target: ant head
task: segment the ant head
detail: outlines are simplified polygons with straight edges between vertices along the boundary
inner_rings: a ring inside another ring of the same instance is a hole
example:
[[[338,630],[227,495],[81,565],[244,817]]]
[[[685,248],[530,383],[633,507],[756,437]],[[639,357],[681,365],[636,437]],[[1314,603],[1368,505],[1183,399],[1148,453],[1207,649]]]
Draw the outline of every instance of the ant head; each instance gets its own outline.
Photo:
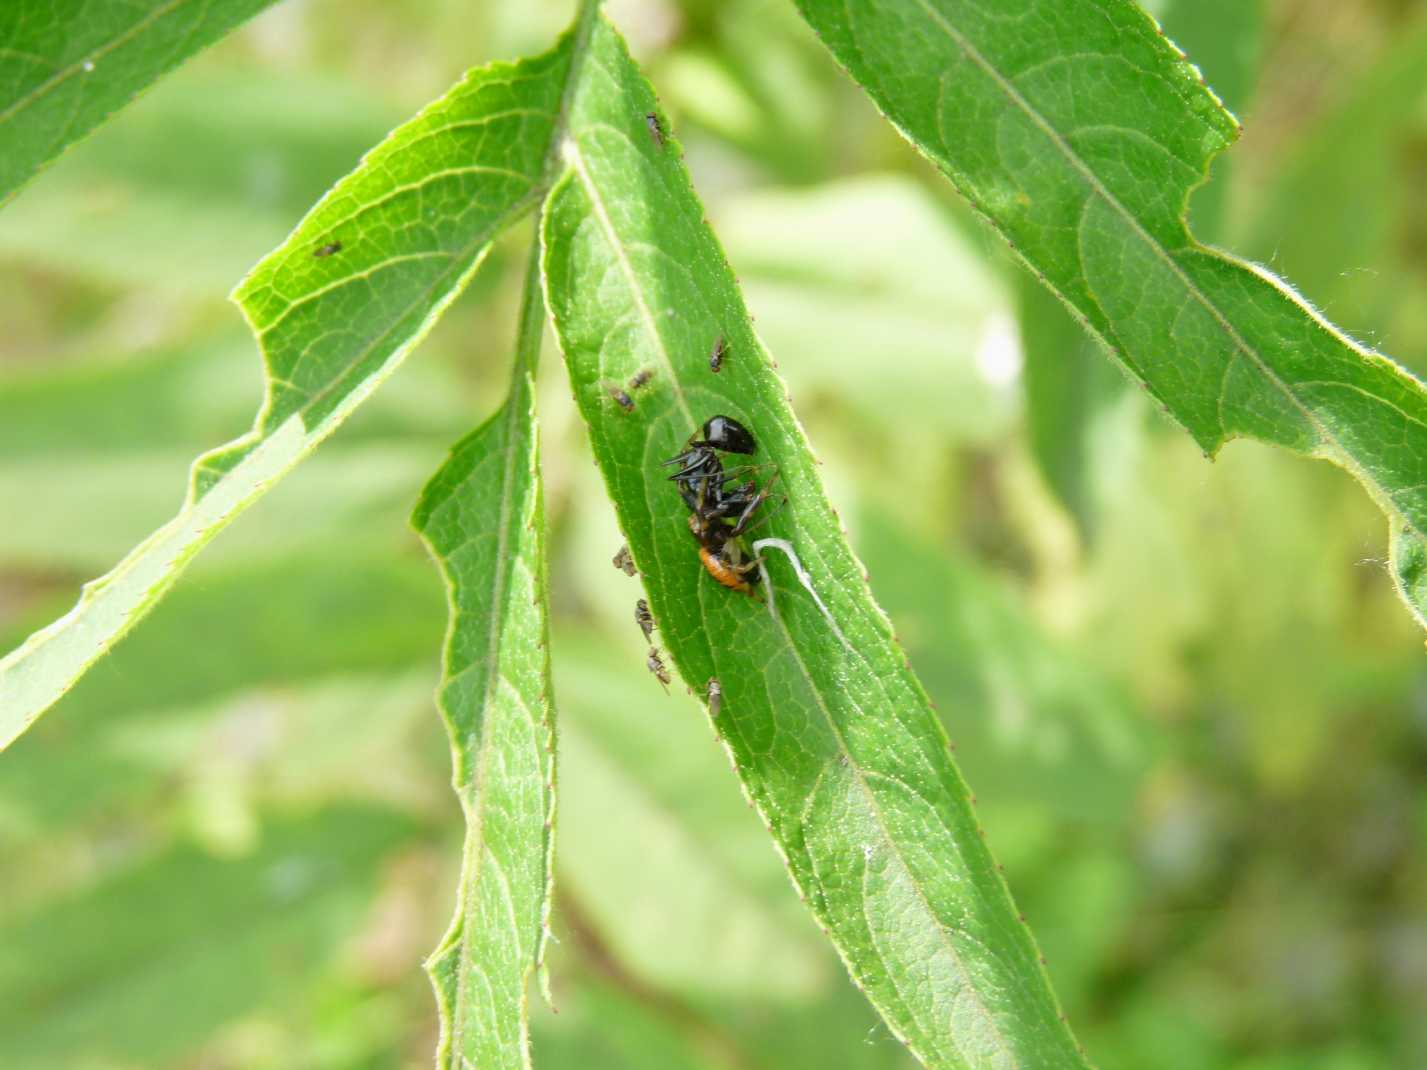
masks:
[[[721,451],[743,454],[753,454],[757,448],[752,434],[742,424],[730,417],[721,415],[714,415],[702,427],[703,444]]]

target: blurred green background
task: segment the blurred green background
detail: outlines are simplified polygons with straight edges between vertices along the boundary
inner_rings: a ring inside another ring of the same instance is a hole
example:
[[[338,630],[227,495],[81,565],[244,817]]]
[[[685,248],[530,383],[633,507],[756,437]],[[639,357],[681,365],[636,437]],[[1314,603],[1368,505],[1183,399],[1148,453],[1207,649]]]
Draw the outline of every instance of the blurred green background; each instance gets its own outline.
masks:
[[[648,68],[881,601],[939,706],[997,852],[1079,1036],[1103,1068],[1354,1069],[1427,1066],[1427,661],[1384,570],[1385,521],[1339,470],[1240,442],[1211,464],[1116,373],[837,70],[783,0],[609,0],[608,9]],[[210,547],[163,605],[0,762],[0,1067],[426,1067],[435,1042],[434,1006],[419,964],[449,920],[462,830],[433,693],[444,618],[442,585],[404,519],[447,447],[497,405],[507,373],[527,227],[518,228],[400,373],[321,450]],[[477,63],[542,50],[568,19],[568,1],[288,0],[163,83],[34,183],[0,215],[0,649],[68,608],[78,589],[178,508],[191,458],[248,427],[260,392],[256,353],[225,293],[382,134]],[[800,903],[694,701],[650,678],[630,611],[638,589],[608,563],[619,542],[556,354],[547,346],[542,387],[561,788],[552,984],[558,1013],[535,1010],[536,1065],[545,1068],[893,1068],[912,1064],[860,997]],[[1427,12],[1417,0],[1175,0],[1154,10],[1246,127],[1191,211],[1200,238],[1271,265],[1343,328],[1427,374]]]

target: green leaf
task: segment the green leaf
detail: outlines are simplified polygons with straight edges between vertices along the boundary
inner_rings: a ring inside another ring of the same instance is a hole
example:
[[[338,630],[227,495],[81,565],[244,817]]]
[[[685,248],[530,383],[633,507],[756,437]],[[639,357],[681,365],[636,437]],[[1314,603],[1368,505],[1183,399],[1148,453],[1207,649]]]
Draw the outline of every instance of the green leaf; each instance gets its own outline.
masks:
[[[156,79],[271,4],[273,0],[45,0],[13,0],[0,11],[0,157],[0,206],[51,159],[96,127]]]
[[[438,698],[453,749],[454,783],[467,823],[456,915],[443,941],[428,963],[442,1020],[437,1066],[529,1067],[528,984],[543,957],[552,878],[554,798],[554,721],[550,689],[544,532],[533,381],[544,321],[537,250],[532,250],[511,389],[505,404],[489,421],[462,442],[425,488],[412,520],[442,570],[449,588],[450,618]]]
[[[1265,17],[1264,0],[1173,0],[1157,15],[1166,34],[1190,58],[1222,103],[1236,115],[1245,114],[1251,103],[1261,59]],[[1216,244],[1224,242],[1229,181],[1236,159],[1230,155],[1215,161],[1212,179],[1195,191],[1191,206],[1192,229],[1202,240]]]
[[[0,213],[0,250],[10,257],[69,276],[77,275],[207,301],[228,290],[262,257],[282,243],[300,218],[405,116],[381,100],[331,79],[243,63],[228,65],[215,55],[175,72],[48,169],[43,180],[24,189],[10,210]]]
[[[539,58],[474,70],[448,94],[395,131],[317,205],[284,245],[259,264],[234,294],[262,348],[267,374],[265,399],[252,432],[196,461],[186,502],[177,516],[142,543],[109,574],[89,584],[76,608],[0,661],[0,748],[9,744],[164,593],[193,554],[341,423],[396,367],[464,286],[497,233],[532,205],[542,188],[546,157],[569,66],[569,40]]]
[[[596,977],[568,978],[573,959],[605,976],[624,976],[624,988],[681,1028],[690,1047],[727,1053],[715,1065],[854,1070],[909,1066],[913,1061],[852,986],[828,943],[795,897],[761,822],[750,810],[694,701],[679,692],[669,697],[641,667],[647,647],[629,621],[632,581],[609,569],[623,591],[601,615],[601,626],[554,631],[554,670],[560,701],[560,888],[554,917],[561,952],[554,960],[560,1012],[548,1026],[564,1028],[580,1023],[579,996]],[[535,1045],[545,1065],[567,1065],[553,1056],[536,1019]],[[605,1023],[602,1040],[587,1038],[592,1047],[607,1046],[616,1030]]]
[[[1125,379],[1105,363],[1096,340],[1032,274],[1020,270],[1015,283],[1024,360],[1023,377],[1029,438],[1033,456],[1050,488],[1072,516],[1084,537],[1093,537],[1096,520],[1089,475],[1094,466],[1093,436],[1107,409],[1124,395]],[[1226,104],[1237,111],[1246,103],[1256,71],[1263,16],[1261,0],[1175,0],[1162,12],[1162,23],[1172,38],[1189,52]],[[1213,241],[1222,240],[1228,158],[1218,161],[1213,180],[1195,191],[1192,206],[1196,231]]]
[[[1268,272],[1197,244],[1183,223],[1188,194],[1236,135],[1238,125],[1144,12],[1125,0],[1027,0],[1010,16],[967,1],[799,0],[799,7],[833,53],[896,125],[947,175],[1031,266],[1210,455],[1235,436],[1251,437],[1334,461],[1357,477],[1393,522],[1417,538],[1427,527],[1427,391],[1394,363],[1351,342]]]
[[[810,452],[748,317],[729,266],[706,224],[672,136],[654,137],[645,118],[658,107],[613,29],[601,23],[577,91],[562,152],[567,167],[547,202],[544,227],[547,296],[594,452],[645,583],[660,632],[682,676],[702,696],[711,677],[721,683],[723,701],[715,721],[750,797],[767,822],[800,892],[891,1029],[929,1066],[1081,1065],[1081,1057],[1058,1011],[1036,953],[985,845],[940,727],[864,582],[821,487]],[[790,541],[810,575],[811,594],[782,557],[767,561],[766,604],[720,587],[700,566],[680,499],[658,464],[715,412],[745,421],[761,443],[757,461],[776,463],[789,500],[767,531]],[[654,373],[627,413],[608,390],[646,367]],[[730,348],[721,373],[711,373],[707,354],[721,334]]]

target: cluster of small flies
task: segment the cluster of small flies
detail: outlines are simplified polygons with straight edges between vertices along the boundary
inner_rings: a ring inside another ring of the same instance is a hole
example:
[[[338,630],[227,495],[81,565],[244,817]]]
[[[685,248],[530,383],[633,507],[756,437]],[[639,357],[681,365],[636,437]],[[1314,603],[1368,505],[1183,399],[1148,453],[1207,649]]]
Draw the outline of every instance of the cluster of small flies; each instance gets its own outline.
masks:
[[[747,463],[727,464],[729,456],[750,457],[758,451],[754,436],[741,422],[727,415],[714,415],[689,437],[682,451],[662,463],[675,470],[670,477],[689,512],[688,528],[698,547],[698,557],[704,569],[723,587],[757,598],[755,590],[762,578],[757,558],[749,551],[745,538],[751,530],[771,518],[772,513],[760,510],[771,496],[778,479],[777,470],[761,487],[754,476],[774,466]],[[634,617],[650,647],[645,665],[667,691],[671,678],[652,636],[657,624],[645,599],[636,601]],[[625,413],[635,411],[634,395],[651,381],[653,372],[645,368],[623,385],[605,387],[610,395]],[[726,339],[720,335],[709,352],[710,371],[719,372],[730,352]],[[631,577],[637,572],[627,544],[614,555],[613,564]],[[718,679],[709,679],[707,694],[711,714],[718,716],[723,694]]]
[[[739,478],[771,467],[746,464],[725,468],[722,454],[753,455],[757,449],[753,434],[734,418],[716,414],[688,439],[683,451],[663,463],[676,469],[670,477],[690,512],[688,527],[699,547],[699,560],[710,575],[722,586],[752,596],[761,579],[758,563],[745,544],[744,537],[760,520],[754,521],[759,509],[769,497],[778,473],[761,488],[753,479]],[[646,665],[667,693],[671,678],[652,636],[657,626],[646,599],[636,601],[635,620],[649,645]],[[604,384],[609,397],[627,414],[636,409],[635,396],[653,380],[653,369],[641,369],[625,383]],[[663,151],[669,140],[660,116],[652,111],[644,114],[644,123],[656,148]],[[720,334],[709,351],[708,362],[711,373],[720,373],[729,354],[727,339]],[[311,252],[314,259],[325,259],[344,251],[343,241],[330,237]],[[710,712],[718,716],[723,694],[718,679],[711,677],[706,688]],[[612,563],[631,577],[637,572],[627,544],[615,556]]]
[[[653,633],[657,626],[646,599],[640,598],[635,603],[634,618],[649,645],[646,666],[652,675],[656,678],[667,694],[672,680],[659,649],[653,642]],[[711,715],[717,719],[721,711],[722,691],[718,679],[710,677],[707,686],[707,698]],[[614,565],[632,577],[637,573],[627,545],[622,545],[613,560]]]
[[[639,371],[624,384],[607,382],[604,387],[609,396],[625,413],[632,413],[636,409],[635,395],[652,380],[654,373],[649,367]],[[728,345],[726,340],[721,334],[711,349],[708,360],[711,371],[717,373],[722,369],[725,358],[728,353]]]
[[[751,456],[758,449],[753,435],[743,424],[730,416],[714,415],[690,436],[681,452],[662,463],[675,469],[670,478],[689,512],[688,527],[699,548],[699,559],[705,570],[722,586],[755,597],[754,589],[762,579],[757,559],[749,552],[744,536],[772,514],[758,518],[759,509],[770,497],[777,473],[761,487],[750,476],[773,466],[745,464],[725,467],[724,454]],[[646,599],[636,601],[634,618],[649,646],[646,666],[667,692],[671,678],[652,636],[657,626]],[[637,395],[653,380],[654,371],[645,367],[624,383],[605,383],[605,391],[624,413],[634,413]],[[719,335],[709,351],[708,362],[711,373],[720,373],[730,352],[726,337]],[[644,118],[652,140],[659,149],[666,147],[667,135],[658,113],[648,112]],[[706,688],[711,715],[719,716],[723,693],[718,678],[710,678]],[[637,572],[627,544],[614,555],[613,564],[631,577]]]
[[[716,414],[688,439],[683,451],[663,463],[676,471],[669,477],[690,512],[688,527],[699,547],[699,559],[706,570],[721,586],[753,596],[761,577],[757,560],[749,553],[743,537],[762,520],[754,521],[759,509],[769,497],[778,474],[760,488],[753,479],[739,478],[771,467],[746,464],[725,468],[722,454],[753,455],[758,447],[751,432],[734,418]],[[657,626],[646,599],[636,601],[635,620],[649,645],[646,666],[667,692],[671,678],[652,636]],[[624,384],[606,384],[606,392],[625,413],[635,411],[635,396],[653,380],[653,369],[641,369]],[[667,133],[658,113],[650,111],[643,118],[654,145],[662,151],[667,145]],[[708,354],[710,372],[720,372],[729,353],[728,341],[720,334]],[[311,252],[314,259],[326,259],[343,251],[343,241],[330,237]],[[706,688],[710,712],[716,717],[721,709],[722,691],[718,680],[711,677]],[[630,576],[636,575],[635,566],[627,544],[615,556],[612,563]]]

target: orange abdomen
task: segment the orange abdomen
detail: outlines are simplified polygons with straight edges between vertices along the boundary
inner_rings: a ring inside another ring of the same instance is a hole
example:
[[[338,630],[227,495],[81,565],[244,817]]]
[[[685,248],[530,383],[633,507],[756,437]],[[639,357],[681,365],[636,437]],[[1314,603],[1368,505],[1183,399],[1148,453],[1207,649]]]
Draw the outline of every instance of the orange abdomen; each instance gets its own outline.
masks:
[[[731,568],[706,547],[701,547],[699,553],[700,559],[707,571],[722,585],[728,588],[745,593],[752,594],[752,588],[738,572]]]

